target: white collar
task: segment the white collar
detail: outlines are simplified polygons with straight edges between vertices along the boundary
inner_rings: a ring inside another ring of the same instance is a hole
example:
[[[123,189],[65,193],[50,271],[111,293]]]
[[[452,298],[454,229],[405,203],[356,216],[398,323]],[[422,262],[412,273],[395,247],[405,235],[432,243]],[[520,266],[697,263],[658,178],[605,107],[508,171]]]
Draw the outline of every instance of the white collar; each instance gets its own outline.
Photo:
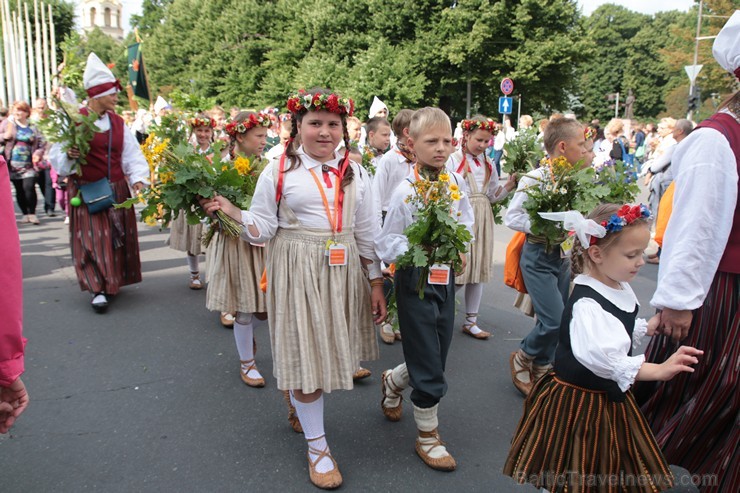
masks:
[[[302,145],[297,149],[296,154],[299,156],[304,167],[308,169],[312,169],[316,167],[324,165],[324,164],[333,168],[338,168],[341,161],[342,157],[335,152],[333,158],[325,162],[318,161],[307,154]]]
[[[632,312],[639,303],[633,291],[627,282],[620,282],[621,289],[616,289],[606,285],[592,277],[585,274],[580,274],[574,279],[574,283],[590,287],[611,302],[621,310],[627,312]]]

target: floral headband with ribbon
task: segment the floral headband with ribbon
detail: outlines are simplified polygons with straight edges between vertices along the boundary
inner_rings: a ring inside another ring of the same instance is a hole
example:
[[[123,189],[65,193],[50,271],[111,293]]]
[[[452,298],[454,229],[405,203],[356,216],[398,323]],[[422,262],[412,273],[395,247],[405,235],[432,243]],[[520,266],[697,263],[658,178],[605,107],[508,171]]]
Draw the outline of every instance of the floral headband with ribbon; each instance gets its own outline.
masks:
[[[191,128],[206,127],[215,128],[216,124],[215,120],[207,116],[197,116],[188,120],[188,123]]]
[[[268,128],[271,126],[272,122],[268,114],[262,112],[258,113],[251,113],[246,121],[233,121],[227,124],[224,129],[228,135],[233,137],[238,134],[243,134],[255,127],[260,126]]]
[[[648,219],[650,216],[650,210],[643,204],[633,206],[627,205],[622,206],[619,210],[608,219],[600,224],[593,220],[585,218],[580,212],[576,211],[556,212],[546,213],[540,212],[539,215],[545,219],[557,222],[562,222],[565,230],[573,232],[579,240],[582,247],[585,249],[594,244],[601,238],[605,237],[607,233],[619,232],[626,226],[639,219]]]
[[[586,127],[584,131],[584,134],[585,140],[589,140],[594,139],[596,135],[596,131],[594,128],[590,127]]]
[[[342,97],[336,93],[324,94],[318,92],[312,93],[305,90],[299,90],[298,93],[291,95],[287,101],[287,109],[294,114],[299,114],[311,111],[325,110],[336,114],[352,116],[354,112],[354,103],[352,99]]]
[[[476,120],[462,120],[461,125],[462,130],[469,133],[474,131],[480,129],[490,132],[494,132],[496,123],[492,119],[488,118],[484,121]]]

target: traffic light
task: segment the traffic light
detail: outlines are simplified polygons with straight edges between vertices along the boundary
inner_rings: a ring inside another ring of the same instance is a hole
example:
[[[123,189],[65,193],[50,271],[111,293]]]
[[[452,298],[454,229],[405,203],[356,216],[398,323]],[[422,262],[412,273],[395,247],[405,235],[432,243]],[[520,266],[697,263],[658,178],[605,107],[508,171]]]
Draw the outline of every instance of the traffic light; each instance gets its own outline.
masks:
[[[701,94],[699,88],[695,87],[693,91],[688,98],[688,107],[689,111],[696,111],[700,108],[701,104]]]

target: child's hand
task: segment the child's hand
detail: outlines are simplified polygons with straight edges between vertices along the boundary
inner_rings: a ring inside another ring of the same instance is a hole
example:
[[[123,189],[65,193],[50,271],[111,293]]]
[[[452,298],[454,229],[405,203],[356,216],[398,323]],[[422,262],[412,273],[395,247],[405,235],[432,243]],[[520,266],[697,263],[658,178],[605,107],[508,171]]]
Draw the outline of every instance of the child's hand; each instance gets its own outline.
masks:
[[[387,317],[387,310],[385,297],[382,285],[372,286],[371,293],[371,307],[373,315],[373,320],[375,324],[381,324]]]
[[[660,326],[661,320],[661,315],[662,314],[658,313],[652,317],[648,322],[646,336],[653,336],[658,330]]]
[[[699,361],[697,357],[703,354],[703,351],[697,349],[689,346],[682,346],[663,363],[659,365],[659,374],[657,380],[668,381],[681,372],[688,372],[692,373],[696,370],[689,365],[697,364]]]
[[[208,215],[212,216],[219,210],[221,210],[234,220],[241,222],[241,210],[230,202],[229,200],[222,196],[215,196],[214,198],[210,199],[201,198],[199,201],[201,206]]]

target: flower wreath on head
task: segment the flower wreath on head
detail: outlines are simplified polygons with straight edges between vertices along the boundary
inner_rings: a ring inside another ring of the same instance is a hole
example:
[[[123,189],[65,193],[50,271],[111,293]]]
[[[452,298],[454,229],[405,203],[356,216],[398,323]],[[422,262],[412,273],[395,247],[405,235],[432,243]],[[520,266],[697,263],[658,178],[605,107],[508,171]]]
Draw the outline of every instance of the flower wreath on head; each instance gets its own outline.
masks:
[[[484,121],[464,119],[461,123],[462,130],[465,132],[470,133],[478,129],[481,129],[490,132],[494,132],[496,124],[494,120],[488,118]]]
[[[194,129],[200,127],[206,127],[215,128],[216,124],[215,120],[207,116],[197,116],[189,119],[188,122],[189,126]]]
[[[261,113],[254,113],[250,114],[247,120],[238,122],[237,121],[233,121],[227,124],[224,129],[228,135],[233,137],[238,134],[243,134],[255,127],[260,126],[268,128],[271,126],[272,122],[268,114],[260,112]]]
[[[596,135],[596,131],[594,128],[590,127],[586,127],[584,131],[584,136],[586,141],[587,140],[594,139]]]
[[[290,96],[287,101],[287,109],[294,114],[299,114],[311,111],[325,110],[335,114],[352,116],[354,112],[354,103],[352,99],[342,97],[335,93],[328,94],[312,93],[305,90],[299,90],[297,93]]]
[[[607,233],[619,232],[626,226],[634,222],[639,219],[649,219],[651,215],[650,211],[646,205],[642,204],[632,206],[628,205],[624,205],[606,221],[602,221],[601,224],[605,229]],[[590,243],[593,244],[599,239],[595,237],[591,237]]]

